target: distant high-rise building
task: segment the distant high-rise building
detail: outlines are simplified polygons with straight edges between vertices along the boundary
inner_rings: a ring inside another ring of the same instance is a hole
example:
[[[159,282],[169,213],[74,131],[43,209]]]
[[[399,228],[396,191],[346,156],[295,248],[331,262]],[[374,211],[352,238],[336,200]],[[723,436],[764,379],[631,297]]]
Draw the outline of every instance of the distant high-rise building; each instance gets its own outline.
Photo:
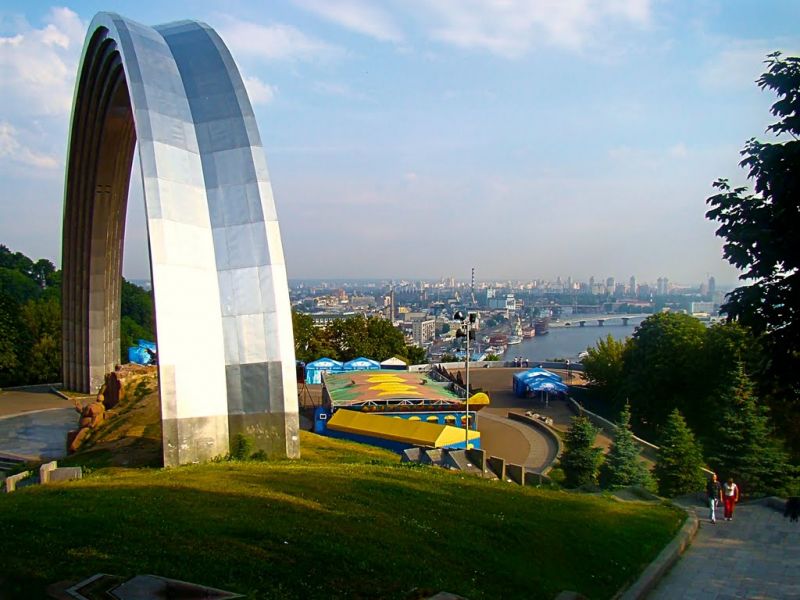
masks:
[[[635,297],[637,294],[637,285],[635,276],[631,276],[629,282],[629,288],[628,292],[631,297]]]
[[[617,283],[614,288],[614,295],[617,299],[621,298],[625,296],[625,285],[622,283]]]
[[[613,277],[608,277],[606,280],[606,287],[609,292],[613,291],[615,287],[615,278]]]
[[[708,280],[708,294],[712,296],[715,294],[716,290],[716,284],[714,276],[710,276]]]
[[[590,290],[594,288],[595,283],[595,279],[592,275],[589,279],[589,284]]]
[[[657,282],[656,291],[657,295],[666,295],[666,287],[665,278],[661,277],[660,276],[657,280]]]

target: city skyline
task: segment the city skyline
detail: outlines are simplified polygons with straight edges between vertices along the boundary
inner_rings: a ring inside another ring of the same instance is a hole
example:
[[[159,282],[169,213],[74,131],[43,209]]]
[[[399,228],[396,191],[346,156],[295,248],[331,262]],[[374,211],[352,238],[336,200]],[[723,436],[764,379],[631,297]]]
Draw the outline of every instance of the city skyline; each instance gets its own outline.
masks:
[[[86,1],[35,5],[14,0],[0,8],[0,73],[5,84],[0,104],[0,177],[7,200],[0,205],[0,242],[36,258],[44,256],[59,264],[66,133],[78,58],[88,22],[97,10],[116,10],[147,25],[192,16],[219,30],[240,64],[261,129],[281,226],[289,275],[293,279],[404,278],[409,279],[468,278],[470,266],[476,266],[481,280],[517,280],[597,277],[654,281],[665,274],[674,282],[699,283],[714,275],[721,286],[735,284],[737,272],[721,259],[721,242],[703,216],[714,179],[728,176],[736,185],[746,183],[737,154],[749,137],[763,137],[773,98],[752,83],[762,71],[764,55],[776,49],[793,55],[800,46],[794,28],[800,8],[790,2],[651,2],[644,0],[563,3],[425,2],[370,4],[356,0],[280,2],[265,9],[231,1],[222,14],[214,1],[136,4]],[[139,174],[132,178],[124,274],[131,279],[149,279]]]

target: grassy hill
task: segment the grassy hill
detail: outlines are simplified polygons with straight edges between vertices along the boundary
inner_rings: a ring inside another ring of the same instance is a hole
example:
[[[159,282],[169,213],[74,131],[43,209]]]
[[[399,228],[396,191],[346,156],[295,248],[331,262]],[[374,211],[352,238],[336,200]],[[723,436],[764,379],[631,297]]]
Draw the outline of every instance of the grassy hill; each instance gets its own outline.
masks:
[[[221,462],[170,469],[105,467],[94,470],[82,481],[26,489],[0,497],[0,597],[41,597],[47,585],[62,580],[78,580],[98,572],[127,576],[149,573],[225,588],[256,598],[418,598],[444,589],[471,598],[551,598],[564,589],[576,590],[592,598],[609,598],[627,581],[632,580],[674,535],[685,516],[673,507],[491,482],[436,468],[400,465],[396,455],[383,450],[302,433],[302,460],[266,462]],[[112,432],[125,429],[112,421],[83,456],[97,464],[113,464],[112,440]],[[130,416],[126,425],[136,433],[142,425]]]

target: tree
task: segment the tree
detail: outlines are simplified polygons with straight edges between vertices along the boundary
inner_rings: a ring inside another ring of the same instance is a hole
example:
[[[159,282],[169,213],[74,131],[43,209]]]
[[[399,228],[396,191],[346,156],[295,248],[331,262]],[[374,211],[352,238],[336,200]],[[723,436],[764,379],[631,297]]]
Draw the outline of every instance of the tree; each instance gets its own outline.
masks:
[[[578,487],[584,485],[596,483],[599,464],[602,458],[602,450],[594,447],[597,430],[586,417],[579,416],[572,419],[570,428],[566,435],[565,446],[560,463],[565,475],[565,486],[570,487]]]
[[[678,407],[690,423],[695,423],[695,415],[703,410],[701,405],[702,393],[698,397],[697,386],[702,374],[701,352],[707,328],[698,320],[688,315],[670,312],[655,314],[644,320],[634,333],[624,355],[624,377],[623,392],[630,403],[634,429],[641,430],[649,436],[657,435],[658,429],[665,421],[672,410]]]
[[[732,188],[725,178],[713,183],[718,193],[708,198],[709,209],[705,217],[720,224],[715,234],[724,239],[723,256],[734,266],[743,271],[739,278],[747,284],[734,289],[727,297],[722,309],[731,321],[737,321],[749,327],[758,335],[763,334],[769,359],[766,369],[774,388],[770,401],[787,438],[794,441],[794,449],[800,455],[800,420],[796,417],[800,404],[800,254],[797,242],[797,232],[800,228],[800,57],[784,57],[777,51],[766,58],[767,71],[756,81],[760,88],[774,91],[778,97],[770,112],[779,119],[766,129],[777,137],[774,142],[761,142],[752,137],[742,149],[740,166],[747,169],[754,186],[754,194],[745,187]]]
[[[786,456],[774,441],[765,406],[759,404],[753,392],[753,387],[740,362],[729,381],[718,390],[718,404],[723,407],[716,433],[709,441],[707,451],[708,461],[713,470],[723,478],[732,477],[748,495],[759,495],[781,488],[787,469]]]
[[[484,360],[488,362],[496,362],[500,360],[499,356],[493,353],[490,353],[485,356]]]
[[[640,460],[639,451],[630,428],[630,408],[626,404],[619,416],[620,421],[617,426],[614,440],[600,470],[600,483],[603,488],[614,489],[634,485],[652,487],[652,479],[646,465]]]
[[[23,367],[24,379],[25,383],[47,383],[59,381],[61,370],[61,310],[59,302],[53,298],[44,298],[27,302],[20,311],[20,319],[24,326],[24,337],[28,342],[24,351]]]
[[[149,333],[146,337],[151,340],[154,339],[154,307],[152,293],[128,281],[123,278],[121,292],[121,317],[129,317]]]
[[[661,431],[660,443],[654,472],[658,485],[659,494],[666,497],[673,497],[696,492],[703,489],[705,477],[701,469],[704,465],[700,447],[679,410],[673,409]]]
[[[398,357],[407,361],[411,365],[421,364],[426,362],[427,358],[427,351],[423,348],[413,345],[407,345],[404,354]]]
[[[624,368],[624,357],[625,351],[629,344],[629,338],[624,341],[617,340],[610,334],[604,339],[599,339],[595,347],[587,348],[587,355],[581,361],[584,368],[584,374],[589,383],[597,387],[599,392],[607,401],[612,402],[618,399],[622,387]]]
[[[23,304],[29,300],[37,298],[41,293],[41,289],[33,279],[18,271],[8,268],[0,267],[0,288],[4,293],[12,298],[18,303]]]
[[[14,299],[4,293],[0,293],[0,387],[13,384],[19,380],[17,372],[21,365],[19,353],[23,326],[19,318],[19,305]]]

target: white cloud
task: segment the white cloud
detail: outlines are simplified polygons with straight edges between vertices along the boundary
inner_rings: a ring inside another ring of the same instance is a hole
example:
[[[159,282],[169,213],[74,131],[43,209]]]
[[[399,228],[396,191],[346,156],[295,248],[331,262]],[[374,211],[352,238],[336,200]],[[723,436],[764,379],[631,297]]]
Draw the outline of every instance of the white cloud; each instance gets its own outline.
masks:
[[[401,31],[389,16],[372,4],[367,4],[358,0],[297,0],[297,4],[303,8],[323,18],[356,32],[372,37],[381,41],[398,42],[404,39]]]
[[[74,82],[85,30],[85,26],[76,13],[67,8],[54,8],[46,15],[44,28],[37,29],[22,20],[22,31],[10,37],[0,37],[0,79],[3,83],[3,91],[0,97],[0,113],[5,115],[30,116],[59,115],[68,114],[71,107]]]
[[[216,29],[231,50],[235,58],[239,57],[272,61],[285,60],[315,60],[335,58],[342,53],[341,49],[325,42],[307,35],[292,26],[277,23],[266,25],[246,21],[224,16],[222,26]]]
[[[725,48],[715,55],[700,68],[698,74],[700,85],[707,89],[741,90],[746,89],[755,90],[755,80],[765,71],[764,61],[767,55],[775,50],[774,42],[770,43],[765,41],[741,41],[737,42],[725,41]]]
[[[255,76],[246,76],[242,78],[252,104],[266,104],[272,101],[276,92],[276,87],[265,83]]]
[[[9,123],[5,121],[0,121],[0,161],[9,161],[28,166],[46,169],[54,169],[60,167],[60,161],[54,156],[37,152],[22,144],[19,140],[19,132]]]
[[[514,58],[524,55],[535,45],[546,44],[576,50],[584,48],[607,29],[614,20],[644,28],[650,24],[650,0],[542,0],[535,2],[524,0],[420,0],[427,10],[437,15],[439,21],[432,26],[431,34],[434,39],[460,47],[482,49],[506,58]]]

